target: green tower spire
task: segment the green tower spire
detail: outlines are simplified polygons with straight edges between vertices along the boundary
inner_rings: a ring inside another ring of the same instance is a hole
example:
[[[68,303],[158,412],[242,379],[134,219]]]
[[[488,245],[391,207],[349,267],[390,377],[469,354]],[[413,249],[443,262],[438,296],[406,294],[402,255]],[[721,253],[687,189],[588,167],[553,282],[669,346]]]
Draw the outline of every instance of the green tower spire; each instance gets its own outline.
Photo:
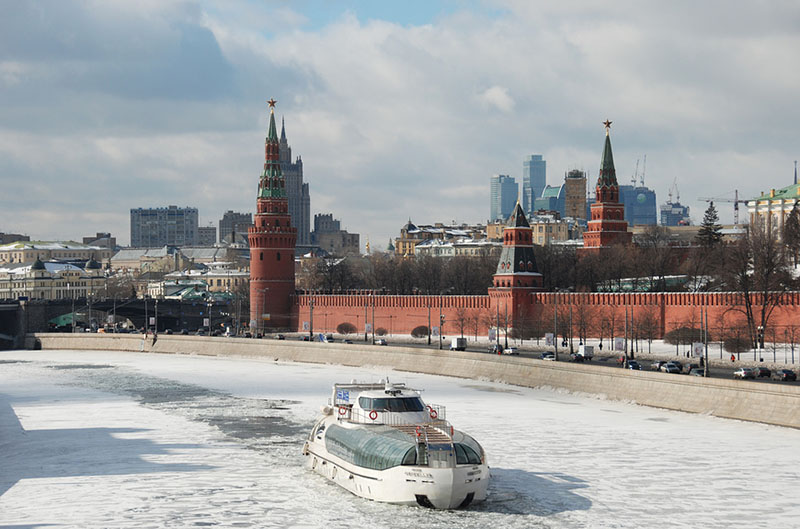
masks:
[[[285,183],[282,174],[279,158],[279,143],[274,114],[274,107],[276,102],[273,98],[268,101],[270,109],[270,120],[268,134],[265,143],[265,158],[264,169],[261,175],[259,185],[259,198],[286,198],[286,194]]]
[[[601,166],[597,184],[598,187],[614,187],[618,186],[615,170],[609,132],[610,130],[611,121],[606,120],[604,124],[606,128],[606,135],[604,148],[601,160]]]

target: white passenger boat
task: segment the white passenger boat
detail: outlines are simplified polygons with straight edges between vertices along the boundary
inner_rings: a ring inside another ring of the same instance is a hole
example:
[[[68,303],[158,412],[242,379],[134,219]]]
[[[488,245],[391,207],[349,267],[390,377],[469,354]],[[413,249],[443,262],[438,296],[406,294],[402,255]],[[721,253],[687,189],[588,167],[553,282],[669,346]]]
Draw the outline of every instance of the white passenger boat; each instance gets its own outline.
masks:
[[[467,434],[454,429],[446,419],[444,406],[425,405],[419,393],[403,384],[386,384],[335,384],[328,405],[322,408],[323,415],[315,424],[303,449],[307,467],[358,496],[378,501],[443,509],[461,508],[485,499],[489,480],[489,470],[484,452],[480,444]]]

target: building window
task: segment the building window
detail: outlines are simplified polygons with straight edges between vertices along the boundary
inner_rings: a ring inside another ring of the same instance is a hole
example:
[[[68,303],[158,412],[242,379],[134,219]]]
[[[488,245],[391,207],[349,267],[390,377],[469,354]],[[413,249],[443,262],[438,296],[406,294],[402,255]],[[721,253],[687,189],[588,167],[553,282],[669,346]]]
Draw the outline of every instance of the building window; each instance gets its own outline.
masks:
[[[279,251],[277,254],[277,261],[280,261],[281,259],[281,255]]]

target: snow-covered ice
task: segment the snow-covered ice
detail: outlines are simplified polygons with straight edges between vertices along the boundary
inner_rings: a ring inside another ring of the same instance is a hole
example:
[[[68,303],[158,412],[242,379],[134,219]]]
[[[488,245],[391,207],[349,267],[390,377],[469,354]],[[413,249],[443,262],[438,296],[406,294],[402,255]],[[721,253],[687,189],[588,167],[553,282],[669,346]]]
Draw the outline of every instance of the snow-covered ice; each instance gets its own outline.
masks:
[[[108,352],[52,351],[0,352],[0,526],[19,527],[376,527],[549,527],[721,527],[774,528],[800,527],[800,432],[796,430],[668,411],[552,391],[528,389],[487,382],[386,371],[382,369],[284,363],[256,359]],[[360,499],[302,469],[302,441],[334,381],[375,380],[386,376],[424,389],[425,400],[447,406],[448,420],[475,436],[486,447],[492,472],[489,500],[464,511],[441,512],[382,504]]]

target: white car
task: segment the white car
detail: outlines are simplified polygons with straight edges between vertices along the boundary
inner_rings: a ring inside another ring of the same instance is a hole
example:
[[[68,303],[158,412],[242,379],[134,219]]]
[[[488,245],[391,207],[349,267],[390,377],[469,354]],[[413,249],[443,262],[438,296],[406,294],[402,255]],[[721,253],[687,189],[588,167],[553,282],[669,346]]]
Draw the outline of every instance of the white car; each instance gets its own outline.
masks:
[[[380,338],[375,340],[375,344],[384,346],[388,345],[388,343],[386,339]]]
[[[509,348],[505,348],[502,352],[502,354],[507,355],[519,355],[519,351],[517,348],[513,347],[507,347]]]

